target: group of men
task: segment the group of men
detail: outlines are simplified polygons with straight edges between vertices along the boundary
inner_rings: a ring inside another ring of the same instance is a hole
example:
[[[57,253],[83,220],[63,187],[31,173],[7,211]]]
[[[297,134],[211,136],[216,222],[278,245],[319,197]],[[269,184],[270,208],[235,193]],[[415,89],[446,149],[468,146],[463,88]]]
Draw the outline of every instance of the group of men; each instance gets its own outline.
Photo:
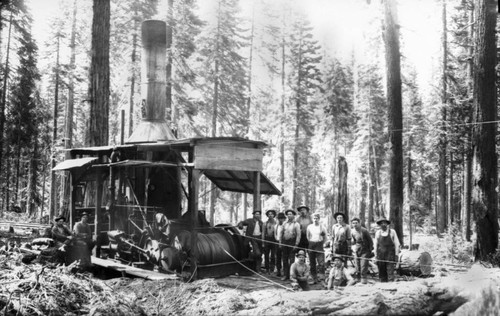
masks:
[[[57,216],[54,220],[54,225],[51,230],[51,237],[55,242],[55,246],[60,250],[64,252],[66,248],[75,238],[84,243],[89,247],[89,250],[94,247],[94,243],[92,239],[92,235],[91,228],[88,222],[89,218],[89,214],[85,212],[81,214],[81,220],[75,223],[74,227],[73,232],[65,225],[66,220],[65,216],[61,215]]]
[[[284,281],[289,279],[295,287],[307,290],[310,284],[315,284],[322,281],[320,276],[325,275],[325,246],[327,242],[327,231],[320,221],[320,214],[316,213],[311,216],[309,207],[302,205],[297,208],[298,216],[296,210],[291,209],[278,213],[273,209],[266,211],[267,221],[263,223],[260,210],[253,211],[253,217],[237,223],[240,230],[246,226],[246,234],[252,247],[252,253],[256,263],[255,272],[274,273]],[[369,261],[373,259],[377,262],[380,282],[394,281],[394,272],[400,245],[398,238],[394,230],[389,228],[390,221],[384,218],[379,219],[377,223],[380,228],[373,239],[367,229],[361,226],[360,218],[353,218],[350,226],[346,220],[346,215],[342,213],[335,213],[334,218],[337,222],[332,226],[330,245],[329,262],[332,266],[325,281],[328,289],[358,282],[366,285],[369,268]],[[356,281],[346,270],[348,260],[354,264],[356,271],[355,275]],[[264,259],[264,269],[262,269],[262,255]],[[309,258],[309,265],[306,261],[306,253]]]

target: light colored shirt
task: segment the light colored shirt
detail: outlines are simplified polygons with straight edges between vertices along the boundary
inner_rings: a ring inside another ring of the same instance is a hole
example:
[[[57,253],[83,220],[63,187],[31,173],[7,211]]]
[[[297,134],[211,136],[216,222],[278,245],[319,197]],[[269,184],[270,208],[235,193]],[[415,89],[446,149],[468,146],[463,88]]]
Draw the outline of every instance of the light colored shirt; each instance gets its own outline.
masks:
[[[313,242],[324,242],[324,241],[326,237],[326,230],[319,222],[317,226],[313,223],[314,224],[310,224],[307,228],[307,237],[308,241]]]
[[[254,228],[253,235],[254,236],[261,235],[262,231],[261,233],[260,225],[258,224],[256,224]]]
[[[310,274],[310,266],[305,263],[295,262],[291,265],[290,270],[290,279],[292,282],[303,281],[307,281],[308,278]]]

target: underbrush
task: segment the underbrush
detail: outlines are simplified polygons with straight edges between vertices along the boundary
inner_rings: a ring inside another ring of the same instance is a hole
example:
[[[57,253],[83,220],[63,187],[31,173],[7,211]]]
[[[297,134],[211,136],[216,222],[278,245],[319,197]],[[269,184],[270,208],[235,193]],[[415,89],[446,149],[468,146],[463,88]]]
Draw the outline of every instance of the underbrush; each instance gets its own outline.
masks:
[[[432,257],[435,264],[440,265],[454,264],[468,266],[472,263],[473,255],[473,242],[466,241],[460,232],[458,225],[453,224],[443,236],[442,238],[438,238],[437,235],[416,235],[414,238],[416,243],[420,243],[419,251],[424,252],[428,252]]]

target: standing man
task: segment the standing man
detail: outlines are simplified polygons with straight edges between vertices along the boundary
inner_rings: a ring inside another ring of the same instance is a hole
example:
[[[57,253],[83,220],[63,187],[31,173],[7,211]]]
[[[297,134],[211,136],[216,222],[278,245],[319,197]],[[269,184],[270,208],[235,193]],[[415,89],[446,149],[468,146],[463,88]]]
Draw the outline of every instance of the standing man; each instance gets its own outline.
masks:
[[[279,242],[281,234],[283,229],[283,225],[286,219],[285,213],[281,212],[277,214],[277,223],[275,229],[275,239]],[[278,246],[277,248],[276,246],[276,265],[277,271],[276,276],[280,278],[283,265],[282,258],[283,251],[282,247]]]
[[[346,221],[346,217],[344,213],[338,212],[334,214],[334,218],[336,219],[337,223],[333,225],[332,230],[332,254],[336,254],[343,258],[346,268],[347,266],[347,258],[350,254],[351,248],[351,241],[352,237],[350,228]]]
[[[92,234],[90,225],[88,224],[89,214],[85,212],[84,211],[81,215],[81,220],[74,225],[73,231],[76,237],[80,239],[86,243],[90,251],[94,246],[94,244],[92,240]]]
[[[296,212],[291,209],[285,211],[285,215],[287,216],[287,221],[283,223],[283,228],[281,232],[279,240],[280,248],[282,247],[283,253],[283,263],[284,275],[281,280],[286,280],[290,278],[290,266],[294,261],[294,257],[295,251],[299,244],[300,240],[300,235],[301,231],[300,226],[295,220]]]
[[[311,274],[314,284],[319,282],[318,273],[324,274],[324,264],[325,260],[324,249],[324,244],[326,240],[326,229],[321,225],[320,220],[320,216],[317,212],[313,216],[313,223],[307,227],[307,235],[309,254],[309,258]]]
[[[307,232],[307,228],[312,222],[311,215],[310,217],[309,211],[309,207],[305,206],[306,205],[302,205],[297,208],[297,210],[299,213],[299,217],[297,218],[297,222],[299,223],[301,231],[300,241],[298,247],[301,249],[306,250],[308,247]]]
[[[269,210],[265,213],[268,218],[264,226],[263,234],[264,244],[264,254],[265,270],[269,273],[275,272],[274,271],[276,261],[276,257],[277,239],[275,238],[276,220],[275,221],[276,214],[276,210]]]
[[[353,218],[351,221],[352,229],[352,239],[353,241],[352,252],[355,258],[355,262],[356,274],[361,281],[362,285],[367,283],[367,279],[369,260],[371,254],[373,250],[373,241],[367,229],[361,226],[360,219],[358,218]]]
[[[240,230],[245,226],[247,227],[245,232],[245,236],[251,237],[248,238],[253,250],[253,257],[256,263],[255,271],[259,273],[261,272],[262,256],[262,245],[263,223],[261,220],[261,210],[257,210],[253,212],[253,217],[240,222],[237,225]]]
[[[375,235],[374,246],[375,257],[379,272],[379,277],[381,282],[395,281],[394,271],[400,249],[400,242],[394,229],[389,228],[390,221],[385,218],[380,218],[377,222],[381,229],[377,231]]]

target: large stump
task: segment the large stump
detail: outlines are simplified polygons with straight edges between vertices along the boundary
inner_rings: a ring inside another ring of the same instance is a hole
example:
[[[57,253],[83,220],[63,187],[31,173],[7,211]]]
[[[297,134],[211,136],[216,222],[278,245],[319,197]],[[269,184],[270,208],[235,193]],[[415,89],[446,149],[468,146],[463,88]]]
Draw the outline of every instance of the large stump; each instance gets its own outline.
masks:
[[[430,275],[432,270],[432,258],[428,252],[406,251],[401,251],[399,258],[399,268],[398,270],[400,275],[405,275],[421,277],[425,277]]]

